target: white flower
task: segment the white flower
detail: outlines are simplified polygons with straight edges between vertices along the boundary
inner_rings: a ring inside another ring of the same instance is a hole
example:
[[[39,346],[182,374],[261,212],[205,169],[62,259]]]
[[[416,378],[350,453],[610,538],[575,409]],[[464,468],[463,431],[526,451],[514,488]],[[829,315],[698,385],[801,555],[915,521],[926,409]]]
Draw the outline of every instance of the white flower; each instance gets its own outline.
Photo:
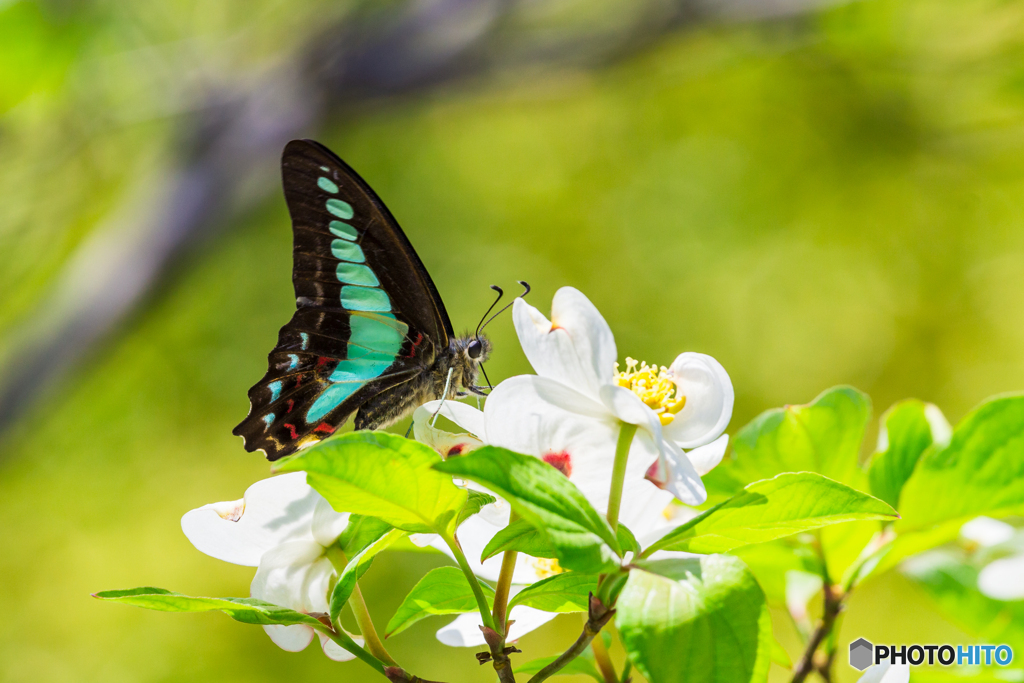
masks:
[[[727,373],[711,356],[683,352],[669,368],[648,368],[628,359],[626,372],[616,373],[617,350],[610,328],[592,303],[576,289],[562,288],[554,297],[551,320],[520,299],[514,303],[513,316],[520,343],[538,375],[512,377],[493,389],[482,412],[466,404],[449,401],[428,403],[413,414],[417,439],[434,446],[444,457],[453,457],[486,443],[537,456],[566,475],[599,512],[607,511],[617,439],[623,423],[638,425],[628,460],[619,520],[643,540],[658,538],[674,525],[664,514],[674,496],[693,505],[707,499],[700,477],[721,461],[728,439],[721,436],[732,414],[733,392]],[[457,534],[476,575],[496,581],[501,565],[500,556],[479,563],[480,552],[508,520],[508,504],[500,500],[460,526]],[[437,633],[445,644],[469,646],[483,645],[479,614],[464,614]],[[513,579],[515,585],[530,584],[560,569],[556,562],[519,555]],[[511,630],[513,640],[556,615],[518,606],[509,616],[517,621]],[[456,436],[433,427],[438,413],[468,432]],[[412,540],[450,552],[440,539],[420,536]]]
[[[995,560],[989,563],[979,572],[978,587],[983,594],[994,599],[1008,601],[1024,599],[1024,551]],[[960,532],[961,537],[970,543],[982,548],[989,548],[994,546],[1015,547],[1020,550],[1022,538],[1017,536],[1015,528],[1008,524],[988,517],[980,516],[962,525]]]
[[[335,512],[323,497],[307,485],[304,471],[272,477],[252,484],[240,500],[206,505],[186,513],[181,522],[184,533],[197,549],[212,557],[236,564],[259,567],[251,585],[252,597],[318,617],[329,612],[327,594],[336,572],[325,553],[347,526],[349,514]],[[265,631],[278,646],[287,651],[301,651],[310,644],[316,632],[326,656],[337,661],[350,661],[354,656],[308,625],[264,626]]]

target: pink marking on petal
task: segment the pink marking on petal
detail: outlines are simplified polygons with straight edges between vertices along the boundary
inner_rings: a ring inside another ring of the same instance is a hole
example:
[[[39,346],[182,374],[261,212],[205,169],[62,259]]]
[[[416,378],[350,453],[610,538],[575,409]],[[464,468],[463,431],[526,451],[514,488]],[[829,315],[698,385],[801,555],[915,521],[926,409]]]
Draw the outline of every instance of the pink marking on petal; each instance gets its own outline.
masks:
[[[572,470],[572,460],[568,451],[550,451],[542,457],[543,461],[552,466],[567,477],[571,476]]]
[[[648,469],[645,475],[646,479],[662,489],[664,489],[666,485],[664,481],[660,480],[659,475],[660,468],[659,467],[660,463],[656,460]]]

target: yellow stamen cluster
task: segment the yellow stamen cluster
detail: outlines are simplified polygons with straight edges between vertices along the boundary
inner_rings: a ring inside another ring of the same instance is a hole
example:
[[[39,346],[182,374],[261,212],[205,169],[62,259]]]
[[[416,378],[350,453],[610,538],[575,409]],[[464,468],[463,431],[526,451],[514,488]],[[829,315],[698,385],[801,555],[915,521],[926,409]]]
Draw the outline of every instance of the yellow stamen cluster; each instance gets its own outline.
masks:
[[[528,558],[533,565],[538,577],[542,579],[562,573],[566,570],[559,565],[557,559],[549,558],[532,558]]]
[[[619,386],[629,389],[657,413],[663,426],[671,423],[680,410],[685,406],[686,396],[677,396],[677,387],[671,380],[668,367],[649,366],[627,356],[626,361],[626,371],[618,371],[619,363],[615,364],[617,372],[615,379]]]

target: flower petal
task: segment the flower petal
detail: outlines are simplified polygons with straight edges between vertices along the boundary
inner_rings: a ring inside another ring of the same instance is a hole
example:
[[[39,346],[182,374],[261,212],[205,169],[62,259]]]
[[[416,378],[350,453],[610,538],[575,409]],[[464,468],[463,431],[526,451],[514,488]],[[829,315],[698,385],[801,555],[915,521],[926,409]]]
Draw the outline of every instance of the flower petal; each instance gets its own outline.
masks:
[[[706,490],[694,466],[684,452],[671,441],[663,440],[662,445],[662,452],[665,457],[665,477],[664,488],[669,491],[680,501],[689,505],[698,505],[703,503],[707,498]]]
[[[985,547],[997,545],[1011,539],[1015,533],[1014,527],[1004,522],[989,517],[979,516],[962,525],[960,532],[961,537]]]
[[[461,615],[446,626],[437,631],[436,637],[441,643],[454,647],[478,647],[486,644],[480,629],[483,623],[479,613],[473,612]],[[555,618],[557,613],[546,612],[525,606],[515,606],[510,612],[509,619],[516,621],[509,629],[509,636],[507,640],[511,643]]]
[[[459,453],[466,453],[481,445],[485,436],[483,416],[483,412],[456,400],[432,400],[421,405],[413,414],[413,433],[418,441],[426,444],[446,458],[456,445],[461,445]],[[439,415],[455,423],[471,434],[455,434],[433,426],[434,415]]]
[[[658,415],[634,393],[624,387],[612,385],[602,386],[599,393],[602,403],[622,422],[635,425],[651,434],[656,441],[661,441],[662,428]]]
[[[325,498],[320,497],[315,507],[311,527],[312,536],[317,543],[325,548],[331,546],[338,538],[348,525],[350,514],[346,513],[339,513],[334,510]]]
[[[729,439],[728,435],[724,434],[710,443],[685,452],[687,458],[693,466],[698,475],[703,476],[707,474],[721,462],[727,449]]]
[[[518,452],[533,455],[552,463],[557,460],[559,467],[598,510],[606,510],[620,422],[603,405],[554,380],[535,376],[517,376],[504,381],[491,394],[484,409],[490,443]],[[626,479],[643,479],[648,467],[657,459],[658,450],[648,434],[645,442],[642,431],[634,441],[627,467]]]
[[[317,632],[324,654],[331,660],[341,662],[350,661],[355,659],[355,655],[349,652],[336,643],[323,633]],[[362,647],[364,644],[364,638],[353,636],[353,640]]]
[[[278,546],[266,552],[262,557],[251,585],[252,597],[308,614],[329,611],[327,596],[334,570],[329,560],[324,555],[324,548],[314,541],[292,541]]]
[[[999,600],[1019,600],[1024,599],[1024,555],[1017,555],[1011,557],[995,560],[980,571],[978,582],[979,590],[989,597]]]
[[[559,381],[580,392],[596,399],[600,386],[612,383],[617,352],[611,329],[594,305],[579,291],[570,287],[563,287],[555,294],[552,304],[552,317],[550,321],[538,310],[521,299],[516,299],[513,306],[513,319],[520,342],[528,359],[538,375]]]
[[[241,501],[210,504],[186,513],[181,520],[182,530],[195,547],[205,554],[232,563],[249,566],[257,566],[263,553],[281,543],[312,538],[311,529],[314,509],[321,496],[305,483],[305,472],[294,472],[262,480],[249,487]]]
[[[686,397],[685,406],[676,416],[674,421],[663,429],[665,437],[674,441],[682,448],[694,448],[711,442],[723,433],[731,418],[734,399],[734,391],[728,374],[718,361],[708,355],[690,352],[681,354],[677,357],[670,368],[670,373],[678,389],[678,393]]]
[[[929,403],[925,405],[924,413],[927,422],[928,422],[934,443],[941,447],[948,445],[952,436],[952,427],[939,408],[933,404]]]
[[[629,529],[638,540],[658,530],[671,528],[670,519],[665,513],[675,497],[671,492],[662,489],[645,479],[635,479],[625,483],[620,508],[619,521]]]
[[[263,628],[272,641],[282,649],[289,652],[298,652],[303,650],[312,642],[315,632],[312,627],[301,624],[287,625],[265,625]]]

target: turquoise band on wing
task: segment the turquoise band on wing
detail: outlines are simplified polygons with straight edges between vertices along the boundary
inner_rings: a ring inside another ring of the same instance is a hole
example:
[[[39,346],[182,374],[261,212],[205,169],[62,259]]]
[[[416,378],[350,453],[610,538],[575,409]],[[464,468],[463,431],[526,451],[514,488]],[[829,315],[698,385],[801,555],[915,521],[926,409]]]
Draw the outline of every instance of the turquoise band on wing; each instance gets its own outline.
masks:
[[[376,312],[391,312],[391,304],[388,295],[381,289],[374,287],[369,287],[346,285],[341,288],[340,298],[342,306],[351,311]]]
[[[365,263],[365,256],[360,246],[353,242],[342,239],[337,239],[332,242],[331,248],[333,256],[339,260],[357,263]]]
[[[352,206],[348,203],[342,200],[333,198],[327,200],[326,205],[327,211],[341,219],[346,220],[353,218],[354,214]]]
[[[309,423],[319,421],[372,380],[382,375],[394,363],[408,333],[408,325],[397,320],[393,312],[390,297],[380,286],[380,281],[372,269],[366,263],[366,256],[357,242],[360,236],[356,229],[344,221],[354,218],[354,209],[348,202],[332,197],[326,200],[326,210],[340,220],[331,220],[327,228],[337,238],[331,242],[331,253],[339,262],[336,268],[336,277],[341,284],[340,299],[341,306],[349,311],[349,335],[346,358],[338,362],[328,380],[331,384],[320,394],[307,411],[306,418]],[[331,194],[338,193],[338,185],[328,178],[320,177],[316,184],[323,190]],[[303,350],[309,342],[303,336]]]
[[[330,221],[329,228],[331,233],[338,237],[352,241],[358,240],[358,232],[350,225],[338,220]]]

